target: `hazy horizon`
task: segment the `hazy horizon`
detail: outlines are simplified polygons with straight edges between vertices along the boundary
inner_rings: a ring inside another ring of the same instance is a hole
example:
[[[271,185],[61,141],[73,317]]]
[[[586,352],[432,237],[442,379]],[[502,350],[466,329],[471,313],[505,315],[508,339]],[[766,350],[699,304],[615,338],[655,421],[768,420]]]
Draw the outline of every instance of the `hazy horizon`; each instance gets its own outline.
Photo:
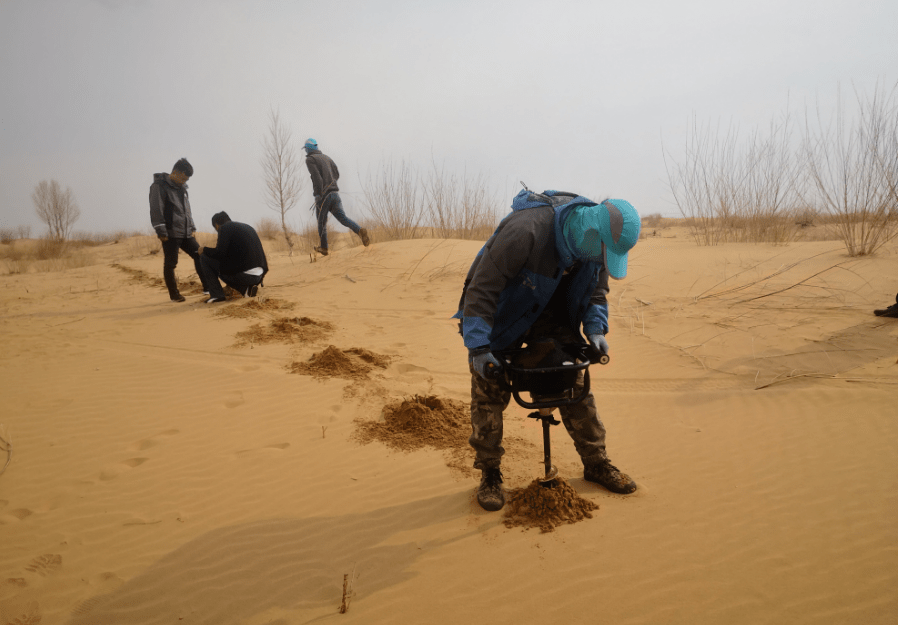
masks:
[[[553,188],[627,199],[643,214],[679,215],[667,186],[661,146],[678,156],[689,119],[737,126],[746,132],[788,109],[831,108],[839,84],[847,101],[855,88],[869,93],[879,82],[890,88],[896,82],[898,3],[877,1],[857,5],[848,1],[631,3],[589,2],[343,2],[332,5],[310,2],[195,2],[116,0],[0,0],[0,227],[31,226],[33,235],[43,232],[30,198],[39,181],[51,178],[72,189],[82,212],[74,231],[150,230],[147,196],[154,172],[168,172],[179,157],[187,157],[196,169],[189,188],[197,228],[208,232],[211,214],[224,209],[236,220],[251,223],[276,215],[264,206],[260,157],[270,109],[275,108],[292,131],[297,155],[306,137],[314,137],[339,166],[345,207],[351,217],[364,219],[361,181],[381,171],[385,162],[409,162],[423,172],[435,162],[453,173],[488,176],[505,207],[524,180],[531,189]],[[287,218],[298,230],[309,222],[312,186],[302,165],[303,196]]]

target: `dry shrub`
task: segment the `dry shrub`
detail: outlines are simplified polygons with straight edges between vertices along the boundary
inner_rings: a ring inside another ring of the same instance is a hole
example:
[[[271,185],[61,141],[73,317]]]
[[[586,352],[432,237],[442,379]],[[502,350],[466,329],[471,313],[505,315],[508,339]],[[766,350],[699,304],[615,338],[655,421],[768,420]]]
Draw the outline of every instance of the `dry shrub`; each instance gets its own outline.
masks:
[[[508,527],[522,527],[527,528],[538,527],[542,533],[554,531],[556,527],[565,524],[572,524],[592,517],[592,512],[600,507],[590,500],[582,498],[562,477],[556,477],[553,487],[545,487],[536,479],[524,489],[513,489],[508,492],[504,524]]]
[[[818,108],[815,125],[807,120],[804,148],[813,196],[822,210],[833,218],[850,257],[873,254],[898,234],[898,82],[888,90],[879,84],[868,98],[856,91],[857,110],[852,119],[844,113],[840,92],[833,119],[824,121]]]
[[[260,238],[264,239],[273,240],[283,233],[277,221],[273,218],[263,217],[258,222],[255,229]]]
[[[367,378],[368,374],[376,367],[384,369],[388,366],[391,360],[389,357],[375,354],[362,348],[354,348],[343,350],[331,345],[324,350],[314,354],[307,362],[295,362],[288,366],[289,372],[321,378],[328,378],[335,377],[351,379],[358,379]]]
[[[378,175],[369,175],[363,186],[365,204],[373,219],[369,232],[376,232],[379,241],[421,238],[452,238],[487,240],[498,223],[499,207],[495,192],[485,175],[454,175],[433,163],[431,171],[423,177],[414,166],[405,161],[398,163],[386,162]]]
[[[436,396],[416,396],[409,399],[403,399],[384,406],[382,413],[383,421],[356,421],[357,428],[354,439],[366,444],[375,440],[395,449],[406,451],[418,449],[428,446],[439,449],[460,448],[467,448],[470,431],[470,413],[468,405],[458,400],[441,398]]]
[[[6,227],[0,228],[0,243],[6,244],[18,239],[23,239],[30,238],[31,232],[31,226],[19,226],[15,228],[11,227]]]
[[[643,228],[656,228],[660,227],[663,219],[661,213],[655,213],[646,215],[641,218]]]
[[[125,239],[125,246],[130,257],[137,257],[160,254],[162,250],[161,242],[156,235],[142,235]]]
[[[282,317],[271,321],[267,325],[255,324],[248,329],[237,333],[235,337],[237,345],[260,344],[275,342],[302,343],[318,341],[329,335],[333,330],[333,325],[327,322],[315,320],[307,317]],[[249,311],[253,310],[248,304],[243,307],[230,307],[233,308],[242,308]]]
[[[235,318],[250,318],[263,316],[268,313],[278,312],[287,310],[291,310],[295,307],[295,303],[274,298],[252,298],[244,304],[237,306],[232,306],[216,309],[215,316]]]
[[[37,260],[59,259],[63,257],[67,249],[67,241],[46,237],[40,239],[33,253],[33,257]]]

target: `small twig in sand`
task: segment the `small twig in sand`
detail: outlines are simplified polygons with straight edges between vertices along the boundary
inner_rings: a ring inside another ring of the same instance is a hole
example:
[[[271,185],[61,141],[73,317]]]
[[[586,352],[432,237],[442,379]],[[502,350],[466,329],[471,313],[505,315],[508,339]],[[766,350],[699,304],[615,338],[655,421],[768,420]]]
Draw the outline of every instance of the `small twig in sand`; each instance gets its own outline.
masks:
[[[344,277],[348,280],[353,283],[356,283],[356,281],[347,274],[345,274]]]
[[[57,327],[62,325],[66,325],[72,323],[85,319],[85,317],[80,317],[82,318],[75,319],[70,321],[52,325],[48,326],[49,327]]]
[[[831,375],[816,373],[810,373],[794,375],[791,373],[785,377],[778,377],[769,383],[755,388],[757,390],[766,388],[782,382],[793,380],[799,378],[807,378],[828,379],[849,382],[862,382],[873,383],[896,384],[892,380],[875,378],[848,378],[838,377],[838,374]]]
[[[348,610],[352,595],[352,584],[354,580],[355,570],[355,564],[351,574],[344,574],[343,579],[343,592],[341,605],[339,611],[342,614],[347,612]]]
[[[804,282],[833,269],[841,266],[841,263],[831,266],[804,279],[792,285],[776,291],[737,302],[739,304],[753,301],[781,293],[796,287],[801,286]]]
[[[322,438],[325,438],[326,436],[326,432],[327,426],[321,426],[322,428]]]
[[[0,470],[0,475],[4,472],[10,463],[12,455],[12,444],[11,437],[6,430],[4,426],[0,423],[0,451],[5,451],[7,454],[7,458],[2,470]]]

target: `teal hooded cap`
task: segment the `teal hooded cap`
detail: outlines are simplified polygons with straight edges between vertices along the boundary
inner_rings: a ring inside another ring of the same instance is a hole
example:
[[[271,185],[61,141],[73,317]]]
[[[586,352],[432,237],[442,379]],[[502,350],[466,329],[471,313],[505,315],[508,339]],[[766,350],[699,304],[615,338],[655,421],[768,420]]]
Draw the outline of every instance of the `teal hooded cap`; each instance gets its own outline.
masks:
[[[640,217],[635,209],[629,202],[619,199],[608,199],[595,206],[581,206],[574,208],[566,218],[563,227],[564,238],[574,255],[582,260],[602,261],[612,278],[620,279],[626,277],[628,253],[638,242],[641,225]]]

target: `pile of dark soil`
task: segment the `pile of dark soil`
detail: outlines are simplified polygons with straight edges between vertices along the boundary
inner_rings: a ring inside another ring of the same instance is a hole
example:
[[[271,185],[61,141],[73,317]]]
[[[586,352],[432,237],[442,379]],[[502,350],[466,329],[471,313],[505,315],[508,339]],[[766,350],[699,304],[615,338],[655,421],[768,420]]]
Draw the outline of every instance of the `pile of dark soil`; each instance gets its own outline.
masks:
[[[127,267],[118,263],[111,263],[110,266],[124,272],[130,276],[132,281],[149,286],[166,289],[164,281],[161,277],[153,276],[141,270]],[[186,281],[178,281],[179,290],[182,294],[191,295],[201,294],[203,291],[201,283],[196,280],[191,279]]]
[[[246,302],[238,306],[233,306],[216,308],[214,314],[221,317],[240,318],[246,318],[261,317],[269,313],[291,310],[295,307],[295,303],[284,300],[272,298],[249,298]]]
[[[331,344],[324,350],[314,354],[307,362],[294,362],[288,367],[291,372],[322,378],[328,378],[335,377],[353,379],[366,378],[368,374],[374,367],[385,368],[390,364],[390,358],[359,348],[341,350]]]
[[[561,477],[556,477],[554,486],[550,488],[544,487],[536,479],[524,489],[513,489],[508,492],[505,513],[506,519],[503,523],[508,527],[538,527],[541,532],[550,532],[560,525],[573,523],[592,518],[592,512],[600,507],[593,502],[583,498]]]
[[[320,321],[306,317],[296,317],[292,318],[283,317],[272,320],[267,324],[256,323],[246,330],[236,333],[235,338],[238,346],[276,342],[286,342],[290,343],[305,342],[312,342],[321,340],[331,333],[335,327],[328,322]]]
[[[467,448],[471,428],[469,407],[463,402],[431,396],[415,396],[410,399],[398,400],[383,407],[383,421],[356,421],[357,427],[355,438],[364,444],[376,440],[392,448],[408,451],[428,446],[439,449],[460,448]]]

